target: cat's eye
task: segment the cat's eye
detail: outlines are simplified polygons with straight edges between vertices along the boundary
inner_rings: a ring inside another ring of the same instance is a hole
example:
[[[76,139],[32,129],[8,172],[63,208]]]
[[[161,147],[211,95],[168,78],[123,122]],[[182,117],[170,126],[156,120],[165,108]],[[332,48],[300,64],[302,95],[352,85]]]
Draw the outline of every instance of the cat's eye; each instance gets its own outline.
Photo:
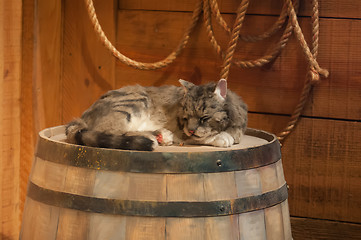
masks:
[[[200,119],[200,123],[202,124],[209,120],[211,117],[207,116],[202,117]]]
[[[185,117],[184,116],[183,121],[186,121],[189,120]]]

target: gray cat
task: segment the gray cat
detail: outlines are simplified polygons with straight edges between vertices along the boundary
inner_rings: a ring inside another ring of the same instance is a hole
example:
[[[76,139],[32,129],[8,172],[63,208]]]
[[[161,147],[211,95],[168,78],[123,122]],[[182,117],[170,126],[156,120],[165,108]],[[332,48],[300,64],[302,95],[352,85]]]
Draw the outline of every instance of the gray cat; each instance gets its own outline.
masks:
[[[151,151],[159,145],[186,144],[198,144],[222,147],[229,147],[234,144],[239,143],[245,131],[247,123],[247,106],[236,94],[228,90],[226,80],[222,79],[217,83],[210,83],[198,86],[183,80],[178,80],[183,87],[169,86],[155,87],[129,86],[107,92],[88,109],[83,114],[80,118],[68,123],[66,130],[67,142],[96,147],[113,148],[131,150]]]

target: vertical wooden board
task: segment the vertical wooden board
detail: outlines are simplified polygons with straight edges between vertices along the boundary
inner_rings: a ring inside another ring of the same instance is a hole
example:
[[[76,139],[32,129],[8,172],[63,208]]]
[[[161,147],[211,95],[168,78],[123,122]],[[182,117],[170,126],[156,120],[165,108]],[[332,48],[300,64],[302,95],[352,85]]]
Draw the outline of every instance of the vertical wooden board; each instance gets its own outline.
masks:
[[[129,182],[127,198],[125,198],[129,200],[152,201],[166,201],[166,174],[156,174],[134,173],[129,173]]]
[[[145,201],[166,201],[166,174],[156,174],[134,173],[129,173],[129,180],[128,193],[126,199],[132,200]],[[160,237],[164,236],[165,228],[165,218],[151,217],[126,217],[126,239],[163,239]]]
[[[204,174],[204,192],[206,201],[229,200],[237,198],[237,192],[235,176],[234,172],[223,172],[219,173],[208,173]],[[232,216],[208,217],[205,218],[206,235],[206,239],[238,239],[239,235],[238,224],[238,217]]]
[[[284,175],[283,165],[282,160],[279,160],[279,161],[275,163],[276,167],[276,172],[278,181],[278,185],[281,186],[282,186],[286,183]]]
[[[37,157],[34,159],[34,163],[30,178],[29,180],[33,182],[35,184],[41,187],[57,191],[63,191],[66,177],[67,173],[67,167],[64,165],[54,163],[49,161],[43,160]]]
[[[268,237],[266,231],[265,219],[264,210],[259,210],[257,211],[250,212],[244,213],[239,215],[239,222],[240,240],[268,240]]]
[[[282,210],[280,204],[276,205],[277,206],[266,208],[264,211],[264,215],[266,230],[267,239],[284,239],[283,221]],[[279,181],[277,173],[277,163],[275,163],[270,165],[259,168],[259,172],[261,177],[262,192],[267,192],[275,190],[280,187]]]
[[[284,239],[289,240],[293,239],[292,238],[291,226],[289,210],[288,204],[288,200],[286,200],[280,204],[281,206],[282,216],[283,220],[284,238]]]
[[[258,170],[261,178],[262,194],[263,193],[275,190],[279,188],[280,186],[278,180],[278,176],[277,174],[276,163],[269,165],[262,167],[261,166]]]
[[[205,201],[204,174],[200,173],[198,174],[167,174],[167,201]],[[167,218],[166,223],[166,239],[174,240],[189,239],[205,239],[205,230],[206,224],[204,218],[198,217],[200,218]]]
[[[227,240],[239,240],[240,238],[239,226],[238,219],[238,215],[231,215],[227,216],[209,217],[204,218],[206,230],[204,239],[211,240],[220,240],[218,239]]]
[[[125,228],[126,224],[126,216],[114,215],[109,215],[97,213],[90,214],[89,230],[88,239],[91,240],[126,240],[125,236],[126,230]]]
[[[121,172],[119,172],[105,171],[100,170],[96,172],[96,175],[93,193],[94,197],[107,198],[128,199],[129,185],[129,173]]]
[[[88,239],[89,224],[90,218],[90,214],[86,212],[63,208],[61,209],[59,218],[58,237],[60,239],[76,239],[83,240]],[[88,196],[92,196],[94,187],[95,177],[95,170],[90,170],[90,169],[68,166],[67,165],[66,173],[65,182],[63,191],[79,195]]]
[[[99,214],[94,213],[90,215],[89,230],[89,240],[100,240],[104,239],[115,240],[126,240],[126,221],[127,217],[118,215],[114,216],[113,215]],[[94,197],[104,198],[123,199],[128,199],[129,183],[129,177],[128,173],[122,172],[117,172],[97,170],[96,174],[93,192]]]
[[[89,19],[84,1],[80,1],[64,0],[64,40],[63,63],[63,106],[62,110],[63,114],[63,122],[71,121],[74,117],[79,117],[83,111],[89,107],[99,96],[108,90],[114,88],[114,58],[102,45],[93,29],[92,25]],[[110,41],[115,42],[115,25],[116,20],[115,9],[115,1],[111,0],[102,1],[96,0],[94,3],[99,20]]]
[[[263,210],[259,210],[261,211],[256,211],[245,214],[239,214],[239,219],[240,239],[266,239],[265,225],[264,218],[264,214]],[[235,174],[236,178],[237,186],[238,197],[244,197],[262,194],[262,186],[260,172],[258,169],[251,169],[249,170],[237,171]],[[255,232],[251,230],[258,230]]]
[[[126,235],[125,239],[153,240],[157,240],[166,239],[165,236],[165,223],[166,219],[164,218],[150,217],[127,217],[126,220]]]
[[[88,233],[89,213],[70,209],[62,208],[60,210],[60,214],[57,232],[57,240],[68,240],[72,239],[83,240],[87,240],[88,238]]]
[[[22,7],[22,1],[18,0],[10,1],[6,1],[2,0],[0,8],[0,134],[0,214],[0,229],[1,234],[4,238],[15,239],[19,237],[20,221],[20,212],[19,208],[20,198],[19,184],[20,162],[20,103],[21,59]]]
[[[21,136],[20,143],[21,147],[20,152],[21,159],[20,160],[20,210],[22,215],[27,190],[27,186],[34,154],[34,150],[36,141],[36,134],[34,126],[33,111],[34,97],[32,88],[33,86],[34,42],[34,20],[35,0],[22,0],[23,8],[22,15],[22,61],[21,90]]]
[[[204,179],[204,174],[166,174],[167,190],[167,196],[166,201],[198,201],[205,200]]]
[[[26,200],[23,216],[22,226],[20,235],[20,239],[27,240],[36,240],[45,239],[49,240],[56,239],[59,217],[59,208],[55,207],[35,201],[28,197]]]
[[[210,201],[225,200],[229,200],[235,198],[237,198],[237,190],[235,177],[235,173],[233,172],[222,172],[220,173],[207,173],[203,174],[204,184],[204,194],[205,200]]]
[[[67,166],[67,173],[65,179],[65,185],[63,191],[66,192],[76,194],[78,195],[93,196],[94,183],[95,183],[96,170],[85,168],[75,167],[71,166]]]
[[[244,197],[256,195],[261,194],[262,192],[261,177],[258,170],[256,169],[249,169],[251,170],[247,170],[239,171],[235,172],[235,176],[237,189],[238,197]]]
[[[281,205],[279,204],[272,207],[267,208],[264,210],[265,216],[265,220],[267,236],[267,240],[276,240],[285,239],[283,225],[283,219]]]
[[[207,239],[206,236],[205,229],[204,229],[206,225],[205,220],[204,218],[167,218],[166,225],[166,238],[164,239],[171,240],[200,240]]]
[[[282,219],[284,232],[284,239],[289,240],[287,239],[292,239],[291,227],[289,209],[288,204],[288,200],[286,199],[285,201],[280,204],[281,208],[282,215]],[[284,176],[282,160],[279,160],[276,164],[275,162],[276,167],[278,182],[279,186],[283,186],[285,184],[285,180]]]
[[[62,109],[62,85],[61,81],[62,61],[61,57],[62,53],[62,12],[63,10],[62,1],[52,0],[37,0],[35,22],[35,40],[34,51],[35,55],[34,68],[34,84],[33,89],[35,98],[34,99],[34,117],[35,131],[38,132],[46,127],[58,125],[62,123],[62,112],[59,110]]]

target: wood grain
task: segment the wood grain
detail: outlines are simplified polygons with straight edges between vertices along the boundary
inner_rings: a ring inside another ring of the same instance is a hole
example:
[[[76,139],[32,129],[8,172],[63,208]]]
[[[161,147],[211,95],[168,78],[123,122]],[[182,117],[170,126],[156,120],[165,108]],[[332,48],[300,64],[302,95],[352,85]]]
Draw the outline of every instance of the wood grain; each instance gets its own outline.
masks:
[[[342,239],[353,240],[357,240],[361,239],[361,224],[355,224],[317,219],[291,217],[292,231],[294,240],[308,240],[312,239],[315,240],[319,239],[336,240]]]
[[[358,103],[361,99],[360,84],[360,52],[361,44],[358,40],[361,36],[361,20],[323,19],[321,22],[319,60],[320,64],[331,72],[330,77],[316,86],[311,102],[306,109],[305,115],[333,118],[361,119],[361,111]],[[293,37],[290,42],[276,61],[270,65],[260,69],[240,69],[233,66],[228,81],[230,89],[241,95],[249,106],[249,110],[255,112],[265,112],[283,114],[288,114],[292,113],[298,101],[305,77],[307,68],[305,60],[298,44]],[[162,59],[174,49],[190,19],[190,14],[181,12],[119,11],[118,19],[117,40],[117,46],[119,50],[133,59],[150,62]],[[178,84],[177,79],[182,78],[198,83],[218,80],[222,62],[211,47],[203,27],[199,26],[191,37],[190,43],[174,64],[164,69],[153,71],[144,71],[136,70],[121,63],[117,62],[116,77],[116,87],[138,83],[144,85]],[[236,51],[235,57],[241,59],[252,59],[263,56],[278,39],[278,35],[261,43],[242,43]],[[250,33],[261,32],[274,22],[275,17],[265,16],[249,16],[244,24],[244,32]],[[219,28],[215,28],[215,33],[222,46],[226,45],[228,38]],[[309,19],[301,19],[301,25],[304,30],[306,38],[310,38],[310,25]],[[225,19],[231,22],[232,15],[225,15]]]
[[[19,72],[19,57],[9,56],[13,48],[20,48],[19,39],[23,38],[23,70],[21,86],[22,98],[21,132],[34,131],[42,126],[58,125],[80,115],[99,95],[109,89],[133,83],[148,85],[177,84],[178,77],[199,83],[218,79],[221,62],[210,46],[203,26],[199,26],[191,38],[189,46],[175,63],[166,69],[149,72],[134,70],[120,63],[114,68],[114,59],[102,46],[91,28],[82,1],[38,1],[41,30],[35,50],[36,55],[34,73],[38,80],[31,86],[31,63],[25,59],[31,59],[31,8],[33,3],[23,0],[23,36],[20,35],[21,2],[0,0],[0,42],[0,66],[3,73],[0,83],[0,98],[3,104],[0,110],[2,135],[0,139],[1,147],[4,151],[0,163],[0,203],[7,206],[0,209],[0,239],[17,239],[19,223],[18,212],[19,186],[26,178],[31,160],[31,146],[24,146],[32,141],[30,134],[21,136],[21,181],[18,176],[19,168],[19,116],[15,117],[19,107],[14,89],[20,90],[20,86],[14,86],[12,81]],[[361,192],[360,187],[360,126],[361,112],[359,104],[361,99],[360,86],[360,47],[361,22],[359,18],[361,2],[354,0],[320,0],[320,65],[330,70],[331,76],[315,87],[313,96],[300,123],[282,149],[286,179],[290,186],[290,210],[292,215],[360,223]],[[195,0],[177,1],[109,1],[95,1],[100,20],[108,35],[121,51],[139,60],[150,61],[158,60],[165,56],[175,47],[190,19],[190,11],[194,8]],[[278,133],[285,125],[289,117],[274,114],[290,114],[296,104],[306,70],[306,65],[299,47],[294,38],[274,63],[258,70],[240,70],[232,67],[229,82],[230,88],[243,96],[252,111],[266,114],[250,114],[249,126]],[[293,238],[298,239],[360,239],[360,225],[312,219],[292,218]],[[243,31],[254,33],[261,32],[272,24],[276,17],[259,15],[278,15],[283,1],[251,1]],[[260,44],[244,44],[237,51],[237,57],[244,58],[260,57],[277,40],[277,36]],[[234,13],[238,1],[218,1],[223,13]],[[310,1],[303,1],[299,13],[304,16],[310,16]],[[224,47],[229,38],[216,26],[216,36]],[[301,24],[309,40],[309,18],[301,18]],[[31,94],[35,101],[42,103],[43,108],[32,108]],[[222,14],[229,23],[233,22],[234,14]],[[37,119],[31,124],[31,110],[36,114]],[[14,21],[8,16],[16,16]],[[134,11],[141,8],[147,11]],[[114,11],[119,6],[119,12]]]
[[[118,3],[119,9],[124,10],[151,10],[174,11],[192,11],[194,8],[197,0],[172,1],[162,0],[141,0],[125,1],[119,0]],[[359,1],[349,0],[319,0],[320,16],[323,17],[352,18],[358,18],[360,17],[359,13],[361,9],[361,4]],[[280,14],[283,2],[279,0],[260,1],[254,0],[250,1],[247,13],[250,14],[255,14],[274,15]],[[220,11],[224,13],[234,13],[239,4],[239,1],[223,1],[217,0]],[[300,1],[301,5],[299,14],[303,16],[311,16],[312,10],[311,1]]]
[[[318,119],[302,118],[294,133],[288,138],[282,148],[283,158],[283,164],[287,183],[290,185],[289,196],[290,215],[297,216],[346,221],[359,223],[361,214],[361,185],[359,184],[361,177],[361,157],[361,142],[359,138],[361,131],[361,122],[329,120],[325,119]],[[261,128],[269,131],[273,129],[281,129],[288,117],[257,114],[250,114],[250,127]]]
[[[36,133],[45,128],[48,127],[61,124],[62,112],[60,111],[62,104],[62,86],[61,81],[62,61],[61,57],[62,51],[62,6],[61,1],[38,0],[37,2],[35,32],[35,37],[36,45],[34,45],[35,60],[34,65],[34,84],[33,89],[35,98],[34,101],[34,117],[35,131]]]
[[[19,191],[20,177],[20,111],[21,107],[20,102],[20,96],[21,88],[20,84],[21,76],[21,59],[22,54],[21,50],[22,18],[22,1],[18,0],[12,1],[7,1],[1,0],[0,5],[0,99],[0,179],[0,238],[9,239],[17,239],[20,226],[20,211],[19,207],[20,201],[20,189]]]
[[[23,0],[22,33],[22,56],[21,95],[21,114],[20,118],[21,124],[21,134],[20,143],[21,147],[20,152],[21,157],[20,162],[20,210],[23,211],[27,189],[27,185],[34,153],[34,149],[36,141],[36,135],[34,121],[34,111],[33,106],[34,102],[33,87],[33,83],[34,53],[33,55],[34,47],[34,18],[35,2],[32,0]]]
[[[83,1],[77,1],[65,0],[64,23],[63,61],[64,61],[62,74],[63,80],[62,91],[63,89],[63,105],[61,111],[63,114],[62,120],[64,123],[69,121],[76,117],[79,117],[83,111],[87,108],[102,94],[106,91],[114,88],[114,59],[102,45],[99,40],[93,29],[87,14]],[[94,1],[99,20],[110,41],[115,42],[115,27],[116,23],[115,6],[115,1],[111,0],[103,1]]]

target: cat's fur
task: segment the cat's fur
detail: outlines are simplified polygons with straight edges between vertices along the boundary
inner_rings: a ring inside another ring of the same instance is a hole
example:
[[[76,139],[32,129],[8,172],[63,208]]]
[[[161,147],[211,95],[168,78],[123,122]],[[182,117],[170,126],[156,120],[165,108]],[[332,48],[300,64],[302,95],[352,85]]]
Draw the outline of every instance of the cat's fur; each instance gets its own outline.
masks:
[[[107,92],[87,110],[83,114],[80,118],[69,123],[66,127],[67,142],[88,146],[134,150],[152,151],[158,144],[167,145],[183,143],[188,144],[201,144],[222,147],[227,147],[240,142],[247,125],[247,105],[234,93],[227,90],[226,81],[222,79],[217,83],[211,83],[198,86],[183,80],[179,80],[183,87],[170,86],[154,87],[130,86]]]

